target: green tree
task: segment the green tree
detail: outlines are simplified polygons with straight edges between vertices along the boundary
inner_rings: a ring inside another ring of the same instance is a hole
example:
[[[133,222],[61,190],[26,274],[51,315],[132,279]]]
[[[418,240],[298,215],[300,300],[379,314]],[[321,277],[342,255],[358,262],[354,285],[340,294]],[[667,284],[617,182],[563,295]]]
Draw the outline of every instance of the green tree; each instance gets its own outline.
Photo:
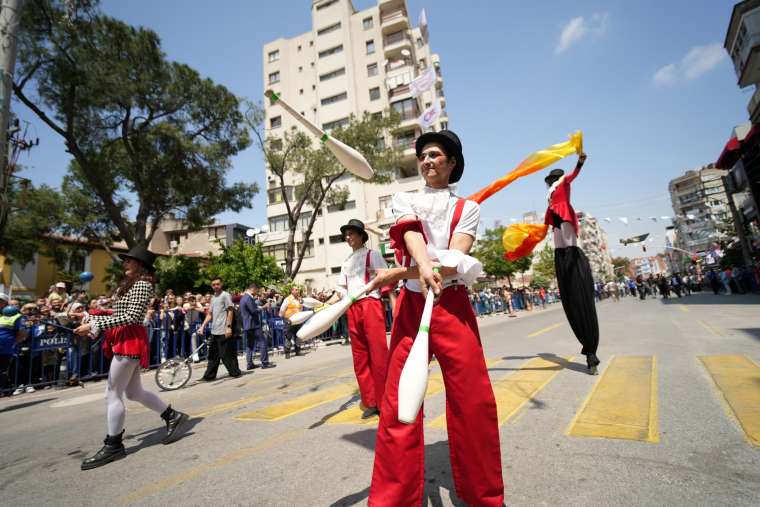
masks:
[[[250,103],[246,116],[256,144],[263,153],[266,165],[279,186],[269,192],[279,192],[279,202],[284,204],[288,220],[288,238],[286,244],[284,268],[286,275],[292,279],[299,272],[302,261],[310,245],[310,240],[316,219],[325,204],[340,207],[345,204],[349,196],[348,187],[338,182],[354,176],[342,167],[325,146],[315,147],[315,140],[298,129],[278,136],[266,131],[266,120],[263,108],[259,105]],[[364,155],[374,170],[373,184],[387,184],[394,180],[400,160],[400,147],[385,147],[385,141],[399,125],[400,117],[394,110],[379,115],[366,113],[359,118],[352,116],[348,125],[331,130],[330,135],[353,147]],[[300,182],[295,188],[286,184],[286,179]]]
[[[556,278],[554,256],[554,250],[549,243],[546,243],[543,249],[538,253],[538,257],[536,261],[533,265],[534,275],[532,282],[535,286],[547,287],[553,284]]]
[[[483,265],[484,272],[488,275],[499,279],[506,277],[511,288],[512,284],[511,277],[516,273],[521,273],[527,271],[530,267],[532,260],[532,255],[513,261],[508,260],[504,256],[504,248],[502,242],[502,237],[505,229],[504,225],[493,229],[486,229],[485,234],[475,244],[472,255],[478,259]]]
[[[625,275],[630,277],[632,273],[631,266],[631,260],[626,257],[613,257],[611,260],[613,267],[613,271],[615,278],[619,278]]]
[[[13,89],[17,98],[63,139],[67,151],[74,158],[68,173],[94,205],[101,208],[110,225],[129,246],[148,244],[162,219],[171,213],[185,220],[190,228],[206,224],[214,215],[226,210],[236,211],[249,206],[258,189],[255,184],[228,184],[225,180],[231,158],[251,144],[238,98],[224,87],[203,78],[189,66],[167,60],[157,34],[145,28],[136,28],[99,13],[96,0],[28,0],[24,5],[18,47],[18,62]]]
[[[207,267],[201,271],[201,276],[196,283],[196,287],[208,286],[214,277],[221,277],[227,291],[243,291],[250,283],[255,283],[260,286],[264,286],[274,283],[278,283],[283,280],[284,274],[274,257],[264,254],[261,244],[251,245],[242,240],[238,240],[228,247],[222,244],[222,253],[217,256],[213,256]]]
[[[163,294],[166,293],[167,289],[171,289],[177,294],[181,294],[188,291],[192,291],[196,286],[197,282],[201,279],[201,272],[199,259],[180,255],[165,257],[160,257],[156,262],[156,270],[158,281],[158,291]]]

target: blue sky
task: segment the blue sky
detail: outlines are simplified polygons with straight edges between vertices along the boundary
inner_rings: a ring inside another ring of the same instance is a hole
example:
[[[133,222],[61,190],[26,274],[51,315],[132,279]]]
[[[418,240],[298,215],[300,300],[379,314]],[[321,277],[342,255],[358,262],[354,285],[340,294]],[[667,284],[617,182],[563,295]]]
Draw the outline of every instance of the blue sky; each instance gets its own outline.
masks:
[[[588,162],[573,188],[573,205],[598,217],[611,217],[612,223],[601,222],[613,247],[620,237],[649,232],[656,238],[647,255],[663,244],[663,224],[653,224],[647,217],[673,214],[667,194],[667,182],[683,172],[716,160],[734,125],[747,121],[746,106],[753,92],[736,87],[736,77],[722,46],[733,3],[725,0],[541,2],[471,0],[465,3],[454,0],[408,0],[410,15],[415,21],[421,8],[426,7],[432,48],[440,55],[451,128],[462,138],[467,167],[459,191],[466,196],[507,172],[532,151],[563,140],[575,129],[583,129]],[[274,39],[304,33],[310,26],[310,1],[194,0],[105,0],[103,11],[128,23],[152,28],[159,34],[168,58],[186,63],[241,96],[257,99],[263,97],[261,45]],[[23,174],[37,182],[59,186],[69,159],[58,136],[34,119],[18,102],[13,106],[22,119],[32,122],[32,136],[38,136],[42,144],[19,161],[28,167]],[[489,228],[496,219],[506,223],[532,209],[542,213],[545,207],[545,187],[539,174],[519,181],[482,204],[482,219]],[[257,181],[263,187],[263,160],[253,146],[235,158],[229,181]],[[255,197],[252,209],[220,215],[219,220],[257,226],[265,222],[265,195]],[[640,256],[641,247],[617,247],[613,255]],[[376,3],[372,0],[354,0],[359,11]],[[628,227],[616,219],[622,216],[630,218]],[[573,159],[556,165],[571,169]]]

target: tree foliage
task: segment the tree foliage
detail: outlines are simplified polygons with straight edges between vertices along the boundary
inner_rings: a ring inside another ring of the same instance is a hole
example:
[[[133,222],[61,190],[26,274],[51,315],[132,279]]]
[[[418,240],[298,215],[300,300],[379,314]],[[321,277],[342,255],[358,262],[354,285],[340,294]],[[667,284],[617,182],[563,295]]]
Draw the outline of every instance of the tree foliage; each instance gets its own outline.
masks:
[[[202,270],[201,277],[197,279],[196,286],[209,285],[213,277],[222,277],[225,289],[229,291],[243,291],[250,283],[255,283],[260,286],[264,286],[283,281],[284,275],[274,256],[264,255],[261,244],[251,245],[242,240],[238,240],[228,247],[222,244],[222,254],[213,257],[207,267]]]
[[[502,238],[505,228],[503,225],[493,229],[486,229],[485,234],[475,244],[472,255],[482,262],[485,273],[498,279],[507,278],[511,287],[511,277],[516,273],[521,273],[526,271],[530,268],[532,260],[532,254],[512,262],[504,257],[504,248],[502,242]]]
[[[266,130],[266,120],[263,108],[257,104],[249,104],[247,116],[256,144],[263,153],[267,168],[275,178],[288,219],[289,233],[286,245],[284,270],[288,277],[293,278],[298,272],[308,248],[314,225],[318,214],[313,210],[321,210],[325,204],[341,207],[349,197],[348,187],[339,183],[355,177],[342,167],[325,146],[315,146],[315,139],[297,129],[279,134]],[[380,115],[367,113],[360,117],[350,117],[348,125],[331,130],[330,135],[353,147],[363,154],[374,170],[372,183],[381,184],[389,183],[394,180],[399,163],[401,150],[397,147],[386,147],[384,142],[399,125],[400,117],[395,111],[389,111]],[[293,181],[297,182],[295,189],[288,187]],[[297,238],[299,230],[301,238]]]
[[[613,273],[615,278],[619,278],[623,276],[631,276],[632,272],[631,265],[631,260],[627,257],[613,257],[611,260],[613,267]]]
[[[554,255],[554,250],[550,244],[546,243],[543,249],[539,252],[538,252],[536,261],[533,265],[534,277],[533,276],[532,284],[536,286],[547,287],[553,285],[556,277]]]
[[[181,255],[176,255],[167,257],[160,257],[156,262],[156,272],[158,280],[157,287],[159,293],[165,294],[167,289],[171,289],[177,294],[181,294],[196,288],[199,280],[201,280],[201,271],[199,259]]]
[[[219,212],[248,207],[258,187],[241,183],[228,185],[225,180],[231,158],[251,143],[238,98],[224,87],[203,78],[189,66],[167,60],[157,34],[145,28],[136,28],[101,14],[93,0],[28,0],[24,5],[18,45],[18,62],[13,89],[17,98],[63,139],[67,150],[74,160],[70,168],[70,183],[79,187],[81,192],[128,245],[147,245],[161,220],[170,213],[185,219],[189,227],[199,227]],[[134,217],[127,216],[128,206]]]

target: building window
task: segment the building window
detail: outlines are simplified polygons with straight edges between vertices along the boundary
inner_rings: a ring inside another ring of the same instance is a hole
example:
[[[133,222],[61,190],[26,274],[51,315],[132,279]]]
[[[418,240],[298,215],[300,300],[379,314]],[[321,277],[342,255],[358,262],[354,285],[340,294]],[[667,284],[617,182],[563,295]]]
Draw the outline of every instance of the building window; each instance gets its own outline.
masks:
[[[297,47],[297,51],[300,52],[302,49],[302,45],[298,45]]]
[[[363,26],[364,30],[367,30],[372,28],[373,26],[373,19],[372,17],[368,17],[363,19]]]
[[[338,267],[331,267],[331,273],[334,274],[338,274],[341,272],[342,268],[341,266],[336,266]]]
[[[320,75],[319,79],[320,81],[324,81],[337,77],[344,75],[345,75],[345,68],[341,68],[336,70]]]
[[[343,51],[343,44],[336,46],[319,52],[318,54],[319,58],[324,58],[331,55],[336,54]]]
[[[390,208],[392,200],[392,195],[385,195],[387,196],[383,196],[379,197],[379,208],[381,211]]]
[[[283,203],[283,194],[280,187],[268,189],[268,201],[270,205],[274,204]],[[292,202],[294,198],[294,186],[285,186],[285,195],[288,200]]]
[[[441,121],[440,123],[442,131],[443,130],[448,130],[448,122],[446,121]]]
[[[427,67],[426,59],[425,58],[421,58],[419,61],[419,69],[421,70],[425,70]]]
[[[380,99],[380,91],[379,87],[376,87],[369,90],[370,101],[371,100],[372,101]]]
[[[332,5],[337,3],[338,0],[331,0],[323,3],[319,5],[317,5],[316,10],[319,11],[328,7],[332,6]]]
[[[370,41],[366,41],[366,54],[373,54],[375,51],[375,47],[374,40],[368,40]]]
[[[299,73],[302,72],[303,68],[304,67],[300,66],[299,65],[298,70]]]
[[[400,147],[404,149],[412,148],[416,138],[414,129],[400,134],[394,137],[393,144],[394,142],[394,147]]]
[[[345,118],[339,119],[331,122],[323,123],[321,128],[324,130],[330,130],[348,125],[349,123],[349,118]]]
[[[412,98],[408,98],[401,101],[394,102],[390,105],[401,115],[401,120],[407,120],[417,118],[420,114],[416,99]]]
[[[369,77],[375,76],[378,75],[378,65],[377,63],[374,63],[367,65],[367,72]]]
[[[313,41],[309,41],[309,46],[312,47],[313,47],[314,43]]]
[[[324,35],[337,30],[341,28],[341,24],[342,23],[338,22],[334,24],[321,29],[317,31],[317,35],[320,36]]]
[[[342,93],[329,97],[322,99],[321,100],[321,105],[323,106],[335,103],[346,99],[347,97],[347,92],[342,92]]]
[[[422,48],[424,44],[423,38],[419,37],[416,40],[417,46],[418,48]]]
[[[303,89],[300,89],[299,92],[300,95],[303,95],[304,91]]]
[[[283,142],[282,139],[274,138],[269,141],[269,147],[271,151],[277,151],[281,150],[283,146]]]
[[[339,235],[330,235],[329,240],[330,244],[336,244],[341,243],[345,240],[342,234],[337,234]]]
[[[335,212],[348,210],[356,208],[356,200],[346,201],[346,202],[342,204],[328,205],[327,210],[329,214]]]
[[[269,63],[277,61],[280,58],[280,54],[279,50],[275,50],[268,53],[268,61]]]
[[[281,72],[278,71],[271,73],[269,75],[269,84],[279,83],[280,79],[280,73]]]
[[[277,116],[270,119],[270,128],[273,129],[281,127],[282,123],[281,116]]]

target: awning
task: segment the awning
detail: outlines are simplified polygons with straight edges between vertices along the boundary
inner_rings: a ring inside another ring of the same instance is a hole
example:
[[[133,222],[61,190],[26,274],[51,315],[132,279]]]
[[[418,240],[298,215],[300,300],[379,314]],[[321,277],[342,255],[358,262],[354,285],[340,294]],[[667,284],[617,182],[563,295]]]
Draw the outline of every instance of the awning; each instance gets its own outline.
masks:
[[[741,147],[754,137],[760,130],[760,124],[754,124],[750,130],[744,138],[740,140],[734,135],[729,139],[715,164],[716,168],[723,169],[731,169],[741,157],[742,153]]]

